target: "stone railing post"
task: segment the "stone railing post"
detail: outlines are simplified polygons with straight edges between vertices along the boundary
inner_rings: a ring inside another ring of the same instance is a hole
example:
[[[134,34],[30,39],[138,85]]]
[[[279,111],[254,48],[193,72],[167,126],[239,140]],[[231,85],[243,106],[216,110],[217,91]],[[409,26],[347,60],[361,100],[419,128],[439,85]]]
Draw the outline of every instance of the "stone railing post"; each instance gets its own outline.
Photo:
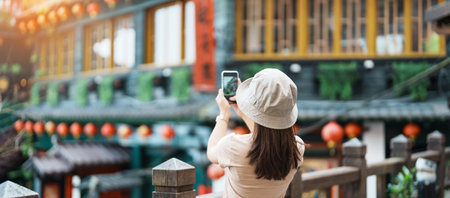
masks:
[[[443,136],[439,131],[435,131],[430,134],[428,134],[427,139],[427,148],[428,150],[437,151],[439,152],[439,160],[437,163],[437,174],[436,183],[437,187],[436,191],[437,195],[436,197],[439,198],[443,198],[444,196],[443,189],[444,191],[445,179],[445,174],[444,176],[445,170],[445,136]]]
[[[301,198],[302,196],[302,173],[301,168],[299,168],[296,173],[288,188],[286,193],[285,198]]]
[[[344,193],[344,197],[349,198],[357,198],[366,197],[366,192],[367,166],[365,158],[366,150],[366,145],[362,143],[359,139],[354,138],[343,144],[343,166],[350,166],[355,167],[360,169],[360,173],[359,180],[355,182],[350,183],[343,185]]]
[[[31,190],[17,184],[10,181],[6,181],[0,184],[0,197],[3,198],[39,198],[39,195],[35,192]]]
[[[155,187],[155,191],[153,193],[153,198],[195,198],[196,194],[193,186],[195,183],[195,167],[192,166],[175,158],[172,158],[157,166],[152,169],[152,182]]]
[[[390,145],[391,153],[391,157],[397,157],[404,158],[405,160],[405,166],[409,168],[410,168],[414,165],[411,162],[412,144],[410,140],[402,134],[401,134],[391,139]]]

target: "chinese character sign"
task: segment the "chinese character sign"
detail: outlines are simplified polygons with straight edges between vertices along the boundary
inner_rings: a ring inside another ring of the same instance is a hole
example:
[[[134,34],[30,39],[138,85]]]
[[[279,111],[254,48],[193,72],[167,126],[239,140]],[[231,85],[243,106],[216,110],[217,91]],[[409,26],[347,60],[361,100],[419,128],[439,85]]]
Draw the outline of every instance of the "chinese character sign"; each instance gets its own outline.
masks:
[[[196,26],[196,61],[194,65],[193,76],[194,88],[199,91],[212,92],[216,90],[216,70],[214,58],[215,49],[214,30],[213,24],[214,22],[214,5],[213,0],[195,0]]]

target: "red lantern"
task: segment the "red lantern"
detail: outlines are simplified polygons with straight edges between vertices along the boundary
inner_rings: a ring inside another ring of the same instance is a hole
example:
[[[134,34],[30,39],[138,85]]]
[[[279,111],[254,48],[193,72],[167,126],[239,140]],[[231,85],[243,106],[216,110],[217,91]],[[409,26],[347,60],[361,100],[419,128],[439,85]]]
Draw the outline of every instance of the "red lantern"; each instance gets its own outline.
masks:
[[[126,125],[121,125],[118,129],[118,134],[120,137],[125,139],[132,135],[132,130],[130,126]]]
[[[92,2],[87,5],[87,9],[86,9],[90,16],[92,18],[96,17],[99,13],[101,9],[101,8],[99,4],[95,2]]]
[[[198,184],[197,192],[198,190],[198,195],[202,195],[207,194],[212,192],[212,187],[210,186],[208,186],[201,184],[199,186]]]
[[[329,148],[334,148],[336,143],[341,141],[343,137],[343,129],[339,124],[334,121],[331,121],[322,128],[322,133],[321,131],[322,138],[327,144]]]
[[[50,121],[48,121],[45,125],[45,129],[49,136],[53,135],[55,131],[56,126],[54,122]]]
[[[214,164],[212,164],[208,166],[207,170],[207,174],[209,178],[213,180],[221,178],[225,173],[224,169],[219,166],[220,165]]]
[[[14,123],[14,127],[17,132],[20,132],[24,127],[24,122],[22,120],[18,120]]]
[[[151,128],[146,125],[142,125],[138,127],[137,132],[139,135],[141,137],[145,139],[146,138],[152,134],[152,132]]]
[[[81,136],[83,127],[82,126],[82,125],[77,122],[75,122],[71,124],[70,129],[70,133],[72,134],[75,139],[77,139]]]
[[[33,19],[32,19],[28,21],[27,24],[27,28],[30,33],[34,33],[36,31],[37,27],[36,21]]]
[[[114,8],[116,4],[118,1],[119,0],[104,0],[105,4],[106,2],[109,8]]]
[[[35,123],[33,127],[35,133],[40,136],[41,135],[43,134],[45,128],[43,123],[39,121]]]
[[[58,16],[61,21],[65,21],[68,17],[69,15],[69,11],[67,7],[66,6],[62,6],[58,8],[57,13]]]
[[[27,24],[23,21],[21,21],[18,25],[18,27],[21,33],[24,34],[26,33],[27,29]]]
[[[349,139],[356,137],[360,135],[362,130],[361,131],[361,127],[357,124],[353,122],[349,122],[351,123],[346,124],[344,128],[344,131],[346,135],[347,135]]]
[[[33,122],[31,121],[26,121],[24,125],[24,128],[27,133],[32,133],[33,131]]]
[[[420,129],[419,125],[418,125],[414,123],[408,123],[408,124],[404,126],[403,130],[403,134],[407,137],[414,141],[416,137],[420,134]]]
[[[46,16],[43,14],[39,14],[41,15],[38,15],[37,19],[37,23],[41,26],[44,26],[46,24],[47,20]]]
[[[241,126],[236,126],[233,130],[234,133],[240,135],[249,134],[249,129],[248,131],[247,127]]]
[[[111,138],[114,136],[115,132],[115,126],[113,124],[109,123],[105,123],[101,128],[101,133],[104,137]]]
[[[55,24],[58,22],[57,14],[55,10],[51,10],[47,15],[47,19],[48,19],[50,23]]]
[[[95,124],[91,123],[87,123],[84,127],[84,132],[88,137],[92,138],[97,132],[97,128]]]
[[[59,123],[57,126],[56,130],[58,134],[62,137],[64,137],[68,134],[69,130],[69,128],[67,124],[65,123]]]
[[[166,139],[171,139],[175,137],[175,132],[174,130],[170,125],[166,124],[161,127],[160,132],[161,136],[162,136]]]
[[[71,10],[73,15],[74,15],[78,18],[81,18],[82,17],[84,12],[84,8],[82,4],[80,3],[76,3],[72,6]]]

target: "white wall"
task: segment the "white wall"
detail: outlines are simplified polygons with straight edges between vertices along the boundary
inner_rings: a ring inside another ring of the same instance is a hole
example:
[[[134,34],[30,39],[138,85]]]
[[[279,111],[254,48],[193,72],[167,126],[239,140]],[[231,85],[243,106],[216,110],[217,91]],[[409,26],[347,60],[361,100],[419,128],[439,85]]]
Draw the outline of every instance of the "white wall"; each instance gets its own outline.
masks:
[[[366,160],[368,164],[375,162],[382,161],[386,158],[385,153],[385,130],[383,122],[364,122],[363,127],[369,129],[363,132],[362,138],[367,147]],[[367,198],[377,198],[376,185],[376,176],[371,176],[367,178]]]

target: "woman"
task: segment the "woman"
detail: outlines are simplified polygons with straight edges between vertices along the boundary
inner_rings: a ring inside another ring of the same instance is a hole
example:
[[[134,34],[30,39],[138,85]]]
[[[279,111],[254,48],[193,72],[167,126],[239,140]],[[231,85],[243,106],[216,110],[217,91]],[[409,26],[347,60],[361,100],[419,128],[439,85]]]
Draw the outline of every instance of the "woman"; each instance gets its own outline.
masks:
[[[216,124],[208,141],[207,155],[209,160],[228,170],[223,197],[284,197],[288,186],[302,162],[305,148],[303,142],[299,137],[294,135],[292,128],[298,117],[297,100],[297,87],[288,76],[279,70],[275,69],[264,69],[238,86],[236,96],[230,100],[235,100],[237,104],[231,105],[235,111],[244,121],[249,128],[251,133],[246,135],[226,134],[230,112],[230,105],[223,95],[220,89],[216,99],[221,113],[216,117]]]

